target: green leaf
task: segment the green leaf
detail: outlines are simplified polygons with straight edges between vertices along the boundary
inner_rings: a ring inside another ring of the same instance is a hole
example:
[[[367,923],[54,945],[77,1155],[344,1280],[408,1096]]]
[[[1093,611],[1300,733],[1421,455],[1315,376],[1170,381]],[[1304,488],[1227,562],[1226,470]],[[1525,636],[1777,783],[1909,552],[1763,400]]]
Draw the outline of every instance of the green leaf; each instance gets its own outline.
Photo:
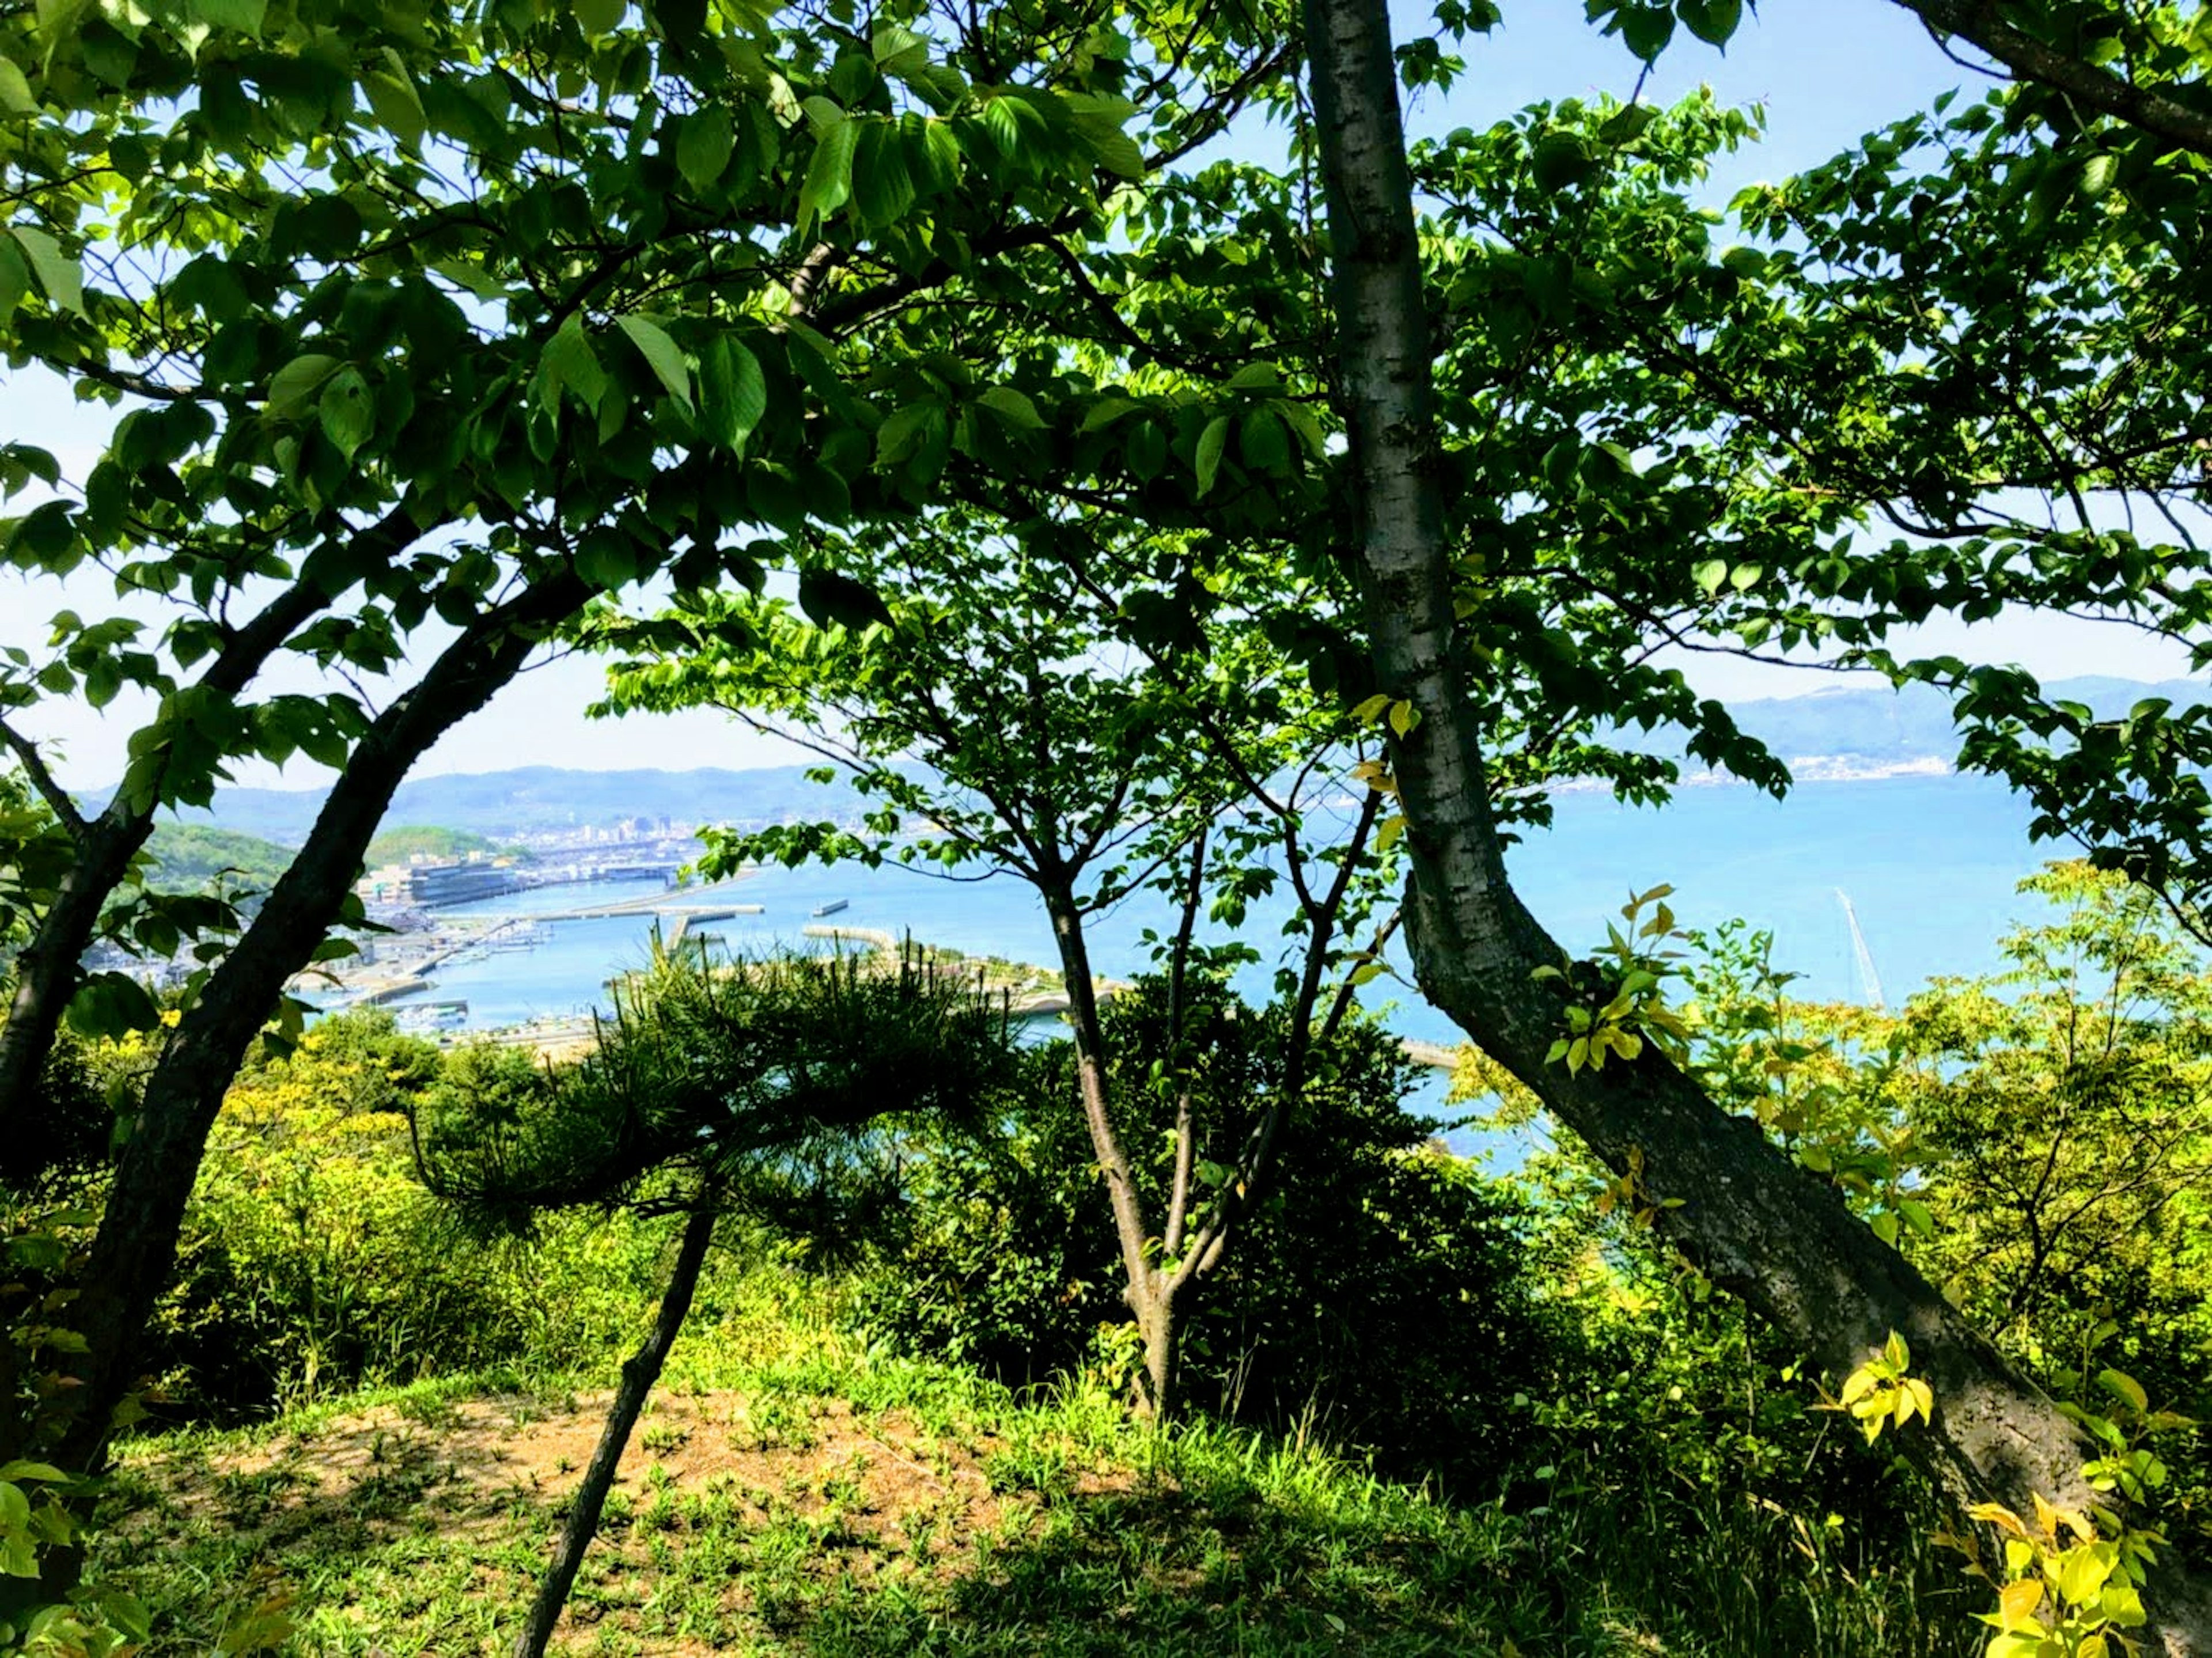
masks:
[[[231,30],[258,38],[261,31],[266,10],[266,0],[185,0],[185,9],[189,18],[212,27]]]
[[[883,226],[898,222],[910,210],[916,198],[915,187],[908,165],[904,143],[896,128],[883,122],[869,122],[861,131],[853,172],[854,204],[863,223]]]
[[[37,104],[23,71],[12,59],[0,54],[0,111],[20,114],[34,112]]]
[[[799,198],[799,220],[802,231],[830,216],[846,203],[851,195],[853,163],[859,138],[859,124],[848,118],[839,119],[822,132],[810,161]]]
[[[1289,441],[1284,427],[1269,408],[1263,406],[1250,410],[1243,420],[1240,431],[1239,452],[1246,465],[1266,474],[1283,471],[1289,462]]]
[[[1110,426],[1137,410],[1141,405],[1121,395],[1110,392],[1104,395],[1089,409],[1079,428],[1079,434],[1085,435]]]
[[[12,235],[26,257],[50,306],[56,310],[85,315],[82,296],[82,273],[77,261],[65,254],[52,234],[35,226],[20,225],[12,228]]]
[[[608,386],[607,377],[579,319],[572,315],[545,345],[541,360],[541,372],[545,378],[547,404],[556,404],[562,389],[573,392],[588,411],[596,414]]]
[[[611,592],[637,579],[639,569],[637,550],[628,536],[608,525],[599,525],[586,532],[579,544],[574,561],[576,573],[592,585]]]
[[[349,364],[327,380],[317,404],[321,428],[332,443],[349,461],[374,430],[374,405],[368,384],[358,370]]]
[[[721,333],[711,339],[701,353],[699,368],[699,398],[704,427],[709,437],[733,452],[739,452],[765,413],[767,403],[766,380],[757,356],[732,334]]]
[[[2108,1392],[2124,1401],[2138,1412],[2147,1412],[2148,1406],[2148,1396],[2142,1386],[2132,1377],[2114,1369],[2106,1368],[2100,1371],[2098,1378],[2100,1384]]]
[[[1555,192],[1583,183],[1594,177],[1599,168],[1599,160],[1586,139],[1576,132],[1548,132],[1537,144],[1531,159],[1530,173],[1538,186],[1547,192]]]
[[[638,314],[628,313],[617,318],[617,325],[638,349],[670,394],[686,409],[693,407],[690,373],[683,354],[672,337],[658,325]]]
[[[932,398],[896,409],[878,428],[876,435],[875,463],[878,467],[888,468],[902,463],[923,444],[933,427],[941,428],[945,417],[945,404]]]
[[[286,419],[301,413],[342,365],[342,359],[326,354],[309,353],[295,358],[271,378],[265,411],[273,418]]]
[[[1632,3],[1622,4],[1616,14],[1619,30],[1626,44],[1638,58],[1648,64],[1654,62],[1671,40],[1676,22],[1674,12],[1664,3],[1649,3],[1647,0],[1632,0]]]
[[[1695,36],[1708,44],[1723,47],[1741,25],[1743,9],[1742,0],[1677,0],[1676,10],[1683,25]]]
[[[574,0],[574,12],[580,25],[587,36],[594,37],[610,33],[620,26],[627,11],[627,0]]]
[[[1729,568],[1725,560],[1715,558],[1701,561],[1693,566],[1691,572],[1692,580],[1699,590],[1708,596],[1715,595],[1727,579]]]
[[[17,1460],[0,1465],[0,1482],[16,1483],[27,1480],[46,1483],[68,1483],[70,1477],[53,1465],[43,1462]]]
[[[684,178],[696,189],[704,192],[719,180],[732,153],[735,135],[727,107],[714,103],[684,118],[676,148],[677,167]]]
[[[886,605],[872,586],[837,572],[812,568],[800,571],[797,592],[801,610],[819,626],[842,625],[856,630],[871,623],[890,624],[892,619]]]
[[[361,86],[374,114],[388,131],[410,149],[419,146],[428,130],[428,120],[418,93],[398,54],[387,47],[384,54],[391,67],[386,70],[365,70],[361,76]]]
[[[1012,387],[993,386],[976,398],[977,404],[989,409],[1006,423],[1025,430],[1042,430],[1046,425],[1031,399],[1024,393]]]
[[[1229,416],[1223,415],[1212,419],[1200,435],[1194,458],[1194,467],[1198,492],[1202,496],[1210,492],[1220,465],[1231,427]]]
[[[29,266],[12,238],[0,235],[0,323],[9,317],[29,290],[31,277]]]

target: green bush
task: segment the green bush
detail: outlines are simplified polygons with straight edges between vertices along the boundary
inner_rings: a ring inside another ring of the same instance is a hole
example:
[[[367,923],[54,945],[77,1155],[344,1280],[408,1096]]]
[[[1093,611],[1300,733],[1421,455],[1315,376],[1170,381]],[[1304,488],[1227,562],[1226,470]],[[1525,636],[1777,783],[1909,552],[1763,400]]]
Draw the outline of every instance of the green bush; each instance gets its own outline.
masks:
[[[1261,1212],[1185,1303],[1178,1391],[1201,1409],[1251,1424],[1312,1426],[1333,1440],[1374,1448],[1388,1465],[1431,1471],[1487,1462],[1500,1440],[1504,1402],[1542,1371],[1551,1345],[1519,1265],[1525,1210],[1510,1193],[1430,1140],[1437,1126],[1403,1108],[1417,1072],[1394,1037],[1370,1021],[1352,1019],[1316,1055],[1313,1082],[1279,1134]],[[1004,1379],[1030,1382],[1066,1373],[1122,1339],[1121,1267],[1077,1096],[1072,1048],[1055,1041],[1030,1053],[1024,1080],[993,1133],[905,1145],[908,1228],[860,1287],[863,1318],[909,1351],[956,1358]],[[1282,1077],[1288,1014],[1279,1007],[1255,1012],[1224,987],[1195,987],[1184,1033],[1200,1104],[1201,1171],[1231,1164]],[[1105,1029],[1118,1078],[1146,1078],[1169,1048],[1165,983],[1148,979],[1108,1006]],[[1174,1099],[1167,1089],[1124,1088],[1117,1102],[1124,1139],[1161,1205],[1172,1170]]]
[[[155,1370],[173,1406],[196,1418],[234,1418],[333,1389],[501,1365],[560,1372],[622,1343],[655,1291],[665,1230],[624,1218],[554,1218],[532,1239],[489,1242],[467,1236],[415,1178],[407,1113],[456,1090],[489,1094],[532,1089],[537,1071],[530,1055],[509,1049],[463,1048],[449,1057],[396,1032],[388,1016],[370,1012],[322,1020],[287,1058],[264,1058],[241,1076],[225,1102],[185,1220],[176,1278],[160,1307],[155,1334]]]

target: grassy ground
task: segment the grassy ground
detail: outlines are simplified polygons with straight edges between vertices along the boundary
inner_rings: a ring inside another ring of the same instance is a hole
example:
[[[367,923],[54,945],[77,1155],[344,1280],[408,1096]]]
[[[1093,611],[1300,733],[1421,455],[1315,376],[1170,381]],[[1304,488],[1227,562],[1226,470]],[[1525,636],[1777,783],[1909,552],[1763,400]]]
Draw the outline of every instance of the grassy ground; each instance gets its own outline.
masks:
[[[1316,1448],[1198,1426],[1160,1436],[1131,1426],[1106,1393],[1077,1388],[1026,1400],[960,1373],[872,1355],[802,1299],[753,1296],[744,1314],[688,1332],[631,1447],[601,1538],[584,1568],[558,1645],[574,1653],[838,1655],[1925,1653],[1950,1649],[1916,1605],[1822,1563],[1781,1518],[1729,1540],[1686,1537],[1675,1512],[1457,1507],[1373,1478]],[[323,1403],[248,1433],[173,1435],[140,1442],[120,1474],[98,1568],[129,1581],[157,1611],[156,1652],[469,1653],[505,1647],[599,1430],[605,1376],[523,1385],[514,1377],[461,1379]]]

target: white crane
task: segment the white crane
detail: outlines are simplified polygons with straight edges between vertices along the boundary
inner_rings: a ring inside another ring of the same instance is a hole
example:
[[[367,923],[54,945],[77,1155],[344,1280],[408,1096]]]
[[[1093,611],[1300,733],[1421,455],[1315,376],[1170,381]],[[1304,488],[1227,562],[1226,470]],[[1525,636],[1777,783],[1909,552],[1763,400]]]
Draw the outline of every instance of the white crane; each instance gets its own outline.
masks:
[[[1886,1001],[1875,963],[1863,932],[1850,896],[1839,887],[1836,892],[1847,922],[1856,964],[1866,1000],[1878,1011],[1886,1008]]]

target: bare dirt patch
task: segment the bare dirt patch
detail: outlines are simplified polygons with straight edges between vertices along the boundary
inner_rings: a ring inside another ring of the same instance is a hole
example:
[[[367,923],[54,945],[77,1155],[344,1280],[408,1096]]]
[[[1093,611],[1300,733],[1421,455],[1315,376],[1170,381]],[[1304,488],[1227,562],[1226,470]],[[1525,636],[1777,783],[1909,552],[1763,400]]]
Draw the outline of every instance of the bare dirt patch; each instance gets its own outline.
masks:
[[[406,1412],[384,1406],[242,1450],[211,1456],[191,1475],[153,1463],[143,1468],[184,1511],[283,1535],[346,1515],[365,1524],[407,1525],[418,1508],[434,1508],[441,1531],[471,1533],[530,1508],[560,1514],[597,1446],[611,1394],[582,1392],[553,1405],[526,1396],[493,1397]],[[994,1491],[986,1466],[995,1447],[988,1435],[967,1440],[933,1434],[904,1412],[856,1412],[844,1401],[728,1393],[670,1394],[653,1398],[619,1462],[616,1489],[636,1503],[643,1492],[744,1494],[752,1507],[812,1515],[835,1505],[842,1527],[859,1540],[902,1548],[906,1519],[927,1515],[934,1548],[951,1548],[1006,1522],[1009,1499]]]

